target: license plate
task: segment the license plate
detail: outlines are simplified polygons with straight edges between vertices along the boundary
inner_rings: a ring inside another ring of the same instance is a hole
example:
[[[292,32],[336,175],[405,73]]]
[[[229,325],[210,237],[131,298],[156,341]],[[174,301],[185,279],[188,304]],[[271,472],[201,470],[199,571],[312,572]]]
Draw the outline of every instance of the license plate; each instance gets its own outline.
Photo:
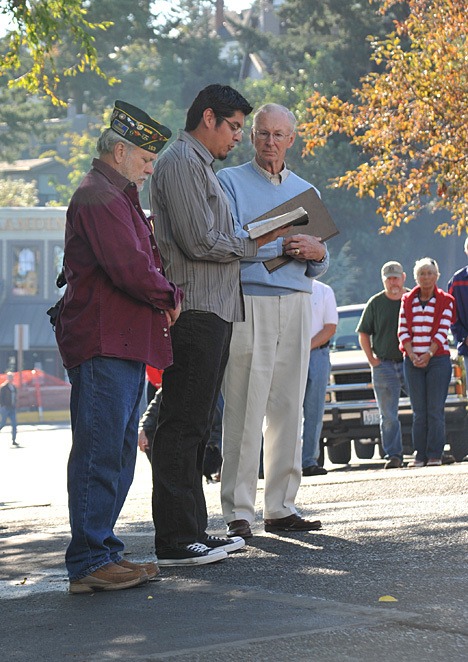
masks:
[[[363,424],[366,425],[378,425],[379,423],[380,418],[379,411],[378,409],[374,409],[372,410],[363,410],[362,414],[363,420]]]

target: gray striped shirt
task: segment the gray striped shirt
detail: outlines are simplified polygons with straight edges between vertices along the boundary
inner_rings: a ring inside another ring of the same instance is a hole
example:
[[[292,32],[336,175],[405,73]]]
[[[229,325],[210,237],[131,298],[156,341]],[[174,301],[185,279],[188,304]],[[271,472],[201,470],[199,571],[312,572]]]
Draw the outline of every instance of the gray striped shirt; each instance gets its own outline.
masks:
[[[162,258],[167,278],[183,289],[185,296],[181,309],[213,312],[227,322],[243,321],[243,305],[239,262],[241,258],[255,256],[257,252],[257,244],[252,239],[235,237],[229,203],[212,168],[213,156],[203,144],[185,131],[181,131],[177,140],[171,144],[157,160],[151,182],[150,199],[151,209],[155,217],[155,234]]]

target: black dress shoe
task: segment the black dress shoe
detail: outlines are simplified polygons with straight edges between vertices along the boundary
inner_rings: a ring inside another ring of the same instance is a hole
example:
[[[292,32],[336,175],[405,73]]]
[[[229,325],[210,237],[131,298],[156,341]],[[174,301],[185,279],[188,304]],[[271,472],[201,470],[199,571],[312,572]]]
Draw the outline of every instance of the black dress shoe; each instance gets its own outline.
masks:
[[[314,465],[311,466],[303,468],[302,473],[303,476],[308,477],[310,476],[325,475],[328,473],[327,470],[320,466]]]
[[[227,537],[234,537],[239,536],[245,539],[253,537],[248,520],[234,520],[228,524],[227,531]]]
[[[444,451],[441,458],[442,462],[443,465],[448,464],[452,464],[456,462],[456,460],[454,456],[450,453]]]
[[[284,518],[274,519],[265,519],[264,522],[266,532],[271,532],[288,531],[292,532],[297,531],[302,531],[319,530],[323,526],[319,520],[313,521],[309,521],[302,518],[298,514],[293,514]]]

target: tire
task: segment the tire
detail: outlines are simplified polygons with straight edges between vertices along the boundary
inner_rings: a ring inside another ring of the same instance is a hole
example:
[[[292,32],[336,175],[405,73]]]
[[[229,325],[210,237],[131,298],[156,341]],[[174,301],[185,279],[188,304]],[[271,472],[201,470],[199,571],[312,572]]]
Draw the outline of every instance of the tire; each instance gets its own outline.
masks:
[[[447,441],[450,444],[451,452],[457,462],[461,462],[464,457],[468,455],[468,440],[459,436],[452,432],[448,437]]]
[[[329,460],[334,464],[348,464],[351,458],[351,444],[350,439],[336,445],[331,446],[327,446]]]
[[[363,443],[359,440],[354,440],[354,447],[356,456],[360,459],[372,459],[374,455],[375,450],[375,446],[373,442],[371,443]]]
[[[385,452],[382,445],[381,441],[379,441],[378,446],[379,455],[381,459],[384,459],[385,457]]]

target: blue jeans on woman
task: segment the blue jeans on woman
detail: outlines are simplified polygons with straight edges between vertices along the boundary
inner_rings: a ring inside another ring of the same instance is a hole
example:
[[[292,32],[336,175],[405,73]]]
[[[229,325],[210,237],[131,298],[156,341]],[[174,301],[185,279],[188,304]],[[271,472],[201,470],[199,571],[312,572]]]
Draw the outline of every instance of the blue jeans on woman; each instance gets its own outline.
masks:
[[[171,330],[174,363],[164,371],[161,402],[157,429],[153,444],[152,464],[153,474],[153,515],[156,532],[156,550],[159,554],[166,548],[172,548],[205,541],[206,537],[207,513],[202,481],[205,447],[210,437],[213,418],[228,357],[232,328],[232,324],[211,313],[189,310],[182,313]]]
[[[441,459],[445,444],[445,404],[452,371],[450,356],[446,355],[432,357],[425,368],[416,368],[407,356],[404,360],[404,370],[413,411],[412,439],[417,461],[426,461],[430,459]]]
[[[70,405],[73,442],[68,464],[68,483],[69,509],[72,538],[66,553],[66,563],[70,581],[80,579],[107,564],[121,559],[124,546],[113,530],[133,480],[137,449],[139,406],[145,379],[145,365],[140,362],[107,357],[95,357],[68,371],[72,387]]]

